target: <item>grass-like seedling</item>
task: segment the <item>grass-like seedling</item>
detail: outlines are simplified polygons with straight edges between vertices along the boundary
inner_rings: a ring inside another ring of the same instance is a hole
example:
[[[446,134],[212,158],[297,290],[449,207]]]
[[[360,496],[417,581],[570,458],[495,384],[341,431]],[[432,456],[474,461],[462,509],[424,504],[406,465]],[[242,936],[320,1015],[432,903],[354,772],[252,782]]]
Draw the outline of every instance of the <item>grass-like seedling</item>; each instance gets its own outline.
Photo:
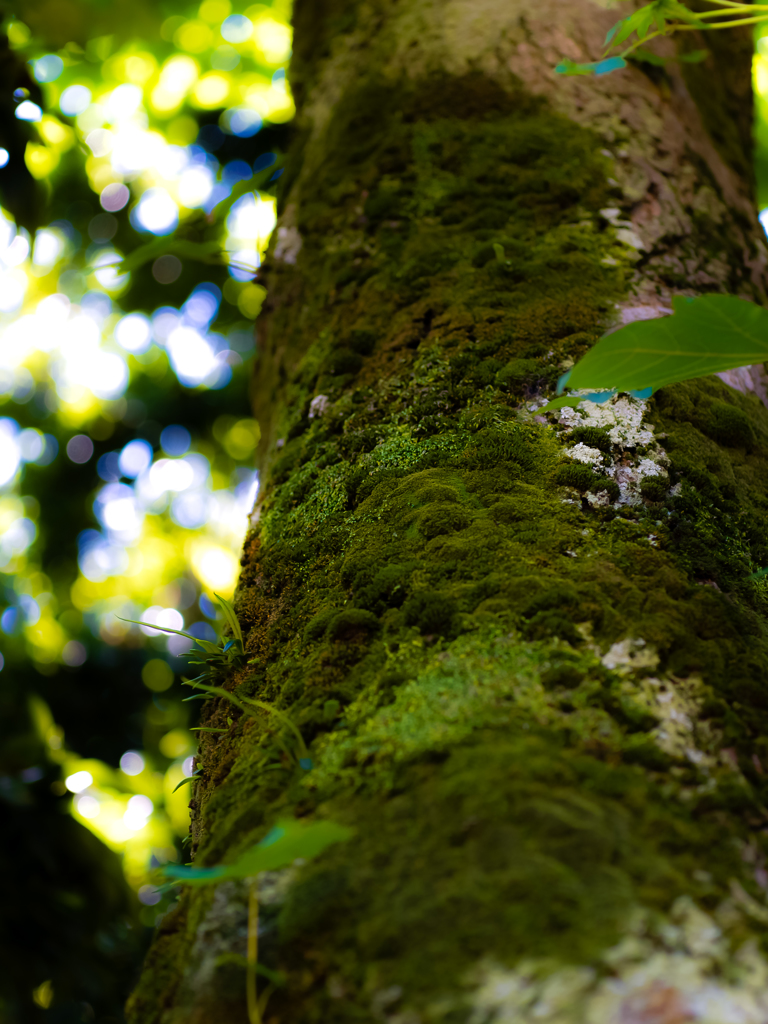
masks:
[[[261,1024],[264,1011],[278,979],[270,972],[258,966],[258,878],[261,871],[272,871],[289,866],[299,858],[306,862],[317,856],[332,844],[350,839],[353,829],[326,820],[308,824],[294,819],[280,820],[260,842],[243,853],[232,864],[203,868],[191,866],[166,866],[164,876],[170,880],[166,887],[182,884],[197,886],[215,884],[232,879],[249,879],[249,888],[246,972],[246,990],[249,1024]],[[260,997],[257,990],[257,973],[265,974],[272,979]]]
[[[192,679],[182,678],[182,685],[201,691],[183,700],[204,700],[219,697],[226,700],[247,716],[260,719],[257,708],[270,714],[289,732],[294,742],[290,744],[278,743],[287,756],[305,770],[312,769],[312,760],[300,731],[294,721],[284,712],[263,701],[233,694],[215,681],[247,664],[243,636],[234,608],[231,603],[218,595],[214,595],[221,606],[225,622],[233,634],[230,638],[222,636],[215,642],[198,638],[187,632],[135,620],[126,619],[122,620],[142,626],[149,625],[165,633],[183,636],[197,645],[188,653],[189,664],[202,667],[203,671]],[[203,769],[197,769],[192,775],[185,778],[175,787],[174,791],[200,777]],[[191,731],[213,733],[227,733],[228,729],[200,726]],[[233,724],[230,717],[227,724]]]

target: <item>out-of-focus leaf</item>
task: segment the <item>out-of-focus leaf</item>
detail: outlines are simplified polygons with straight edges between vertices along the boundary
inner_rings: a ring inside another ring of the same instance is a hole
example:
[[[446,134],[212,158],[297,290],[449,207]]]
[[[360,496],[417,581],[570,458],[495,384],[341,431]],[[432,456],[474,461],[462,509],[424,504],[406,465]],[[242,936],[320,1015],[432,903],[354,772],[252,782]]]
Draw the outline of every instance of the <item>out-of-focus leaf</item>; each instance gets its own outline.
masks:
[[[165,255],[173,255],[182,258],[210,264],[221,264],[226,262],[226,254],[219,241],[198,242],[169,236],[156,239],[137,248],[122,260],[115,260],[115,266],[119,273],[128,273],[147,263]]]
[[[665,66],[670,63],[677,61],[688,63],[697,63],[706,59],[709,55],[709,50],[697,50],[671,57],[662,57],[643,48],[637,48],[629,55],[629,59],[650,64],[657,66]]]
[[[626,67],[626,61],[620,57],[612,57],[597,62],[583,63],[577,63],[566,58],[559,64],[555,68],[556,73],[566,75],[599,75],[606,74],[618,69]]]
[[[698,49],[700,50],[691,51],[687,53],[679,55],[677,59],[686,63],[696,63],[704,61],[709,55],[710,51],[703,49]]]
[[[278,822],[265,838],[243,854],[232,864],[206,868],[171,866],[165,868],[165,876],[177,883],[196,885],[215,884],[225,879],[248,878],[267,870],[276,870],[288,866],[298,859],[311,860],[331,845],[350,839],[354,833],[353,829],[328,821],[320,821],[309,824],[293,819],[285,819]]]
[[[35,37],[45,41],[46,47],[57,49],[72,41],[84,46],[110,39],[110,49],[124,41],[135,38],[154,39],[158,37],[161,23],[168,16],[186,10],[177,0],[160,5],[149,0],[112,0],[108,4],[95,0],[56,0],[55,4],[47,0],[11,0],[3,6],[29,26]]]

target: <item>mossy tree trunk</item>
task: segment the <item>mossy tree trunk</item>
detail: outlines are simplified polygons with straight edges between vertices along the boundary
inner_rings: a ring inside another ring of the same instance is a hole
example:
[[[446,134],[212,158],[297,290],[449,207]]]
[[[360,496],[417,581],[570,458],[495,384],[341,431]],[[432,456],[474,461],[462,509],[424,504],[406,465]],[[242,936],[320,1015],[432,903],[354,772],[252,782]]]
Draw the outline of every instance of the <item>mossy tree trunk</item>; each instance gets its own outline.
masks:
[[[225,684],[290,713],[310,748],[314,767],[303,771],[276,717],[236,718],[226,734],[203,734],[192,808],[195,863],[212,865],[233,858],[285,814],[332,819],[356,828],[356,838],[261,882],[261,962],[286,976],[265,1010],[268,1024],[580,1021],[669,1024],[692,1020],[766,1020],[768,764],[768,589],[749,574],[768,563],[768,413],[759,400],[760,374],[742,374],[744,394],[714,378],[664,389],[648,404],[625,397],[546,418],[535,412],[562,372],[612,324],[666,312],[672,295],[719,291],[764,301],[764,251],[751,193],[750,38],[734,33],[680,44],[713,49],[705,64],[638,65],[600,79],[560,78],[551,70],[561,56],[591,60],[617,14],[587,0],[299,0],[292,75],[299,111],[276,240],[264,275],[270,296],[260,326],[254,405],[263,430],[262,489],[245,550],[237,606],[252,664]],[[128,1012],[135,1024],[244,1021],[245,888],[229,883],[185,893],[163,922]],[[226,729],[231,704],[208,704],[205,724]]]

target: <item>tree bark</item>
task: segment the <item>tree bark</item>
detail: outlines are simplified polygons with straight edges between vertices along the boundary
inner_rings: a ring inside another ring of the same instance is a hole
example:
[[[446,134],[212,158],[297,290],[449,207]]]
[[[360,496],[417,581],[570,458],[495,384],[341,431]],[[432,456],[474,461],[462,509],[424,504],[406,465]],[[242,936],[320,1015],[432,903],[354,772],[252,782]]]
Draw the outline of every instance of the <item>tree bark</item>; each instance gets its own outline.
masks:
[[[768,413],[759,400],[762,372],[707,379],[665,388],[649,403],[625,397],[544,417],[536,412],[560,375],[610,326],[668,312],[672,295],[720,291],[765,300],[765,252],[752,198],[750,37],[736,32],[660,44],[660,54],[709,46],[704,64],[636,65],[602,78],[561,78],[552,69],[561,57],[594,60],[617,13],[589,0],[299,0],[291,77],[299,109],[276,236],[264,277],[270,295],[259,325],[254,407],[262,427],[262,488],[245,547],[236,604],[252,664],[225,684],[289,713],[309,746],[314,767],[304,771],[276,717],[238,718],[224,700],[209,703],[204,723],[230,731],[202,734],[192,825],[195,864],[221,864],[261,838],[280,815],[327,818],[355,827],[355,836],[313,861],[261,879],[259,954],[263,966],[284,976],[264,1011],[267,1024],[318,1022],[602,1022],[768,1021],[768,960],[764,957],[768,778],[768,588],[749,574],[768,564]],[[161,925],[128,1013],[135,1024],[245,1021],[246,887],[186,891]]]

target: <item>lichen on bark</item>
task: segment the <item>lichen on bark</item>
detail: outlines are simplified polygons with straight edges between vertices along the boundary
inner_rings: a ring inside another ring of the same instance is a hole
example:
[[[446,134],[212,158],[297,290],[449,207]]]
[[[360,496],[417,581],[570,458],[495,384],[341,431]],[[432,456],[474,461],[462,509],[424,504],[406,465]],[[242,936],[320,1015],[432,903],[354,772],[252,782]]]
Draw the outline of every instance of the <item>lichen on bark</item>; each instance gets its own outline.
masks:
[[[545,419],[536,412],[559,374],[613,323],[667,307],[673,291],[728,290],[762,299],[762,249],[743,169],[744,134],[709,140],[684,81],[674,69],[652,79],[633,67],[607,82],[557,82],[550,67],[561,54],[580,59],[611,20],[590,3],[427,2],[305,3],[297,7],[294,78],[300,110],[276,243],[264,275],[270,294],[260,326],[254,405],[262,426],[262,486],[235,602],[252,664],[227,684],[289,713],[312,751],[312,771],[299,768],[274,717],[240,719],[222,701],[209,704],[206,723],[230,731],[202,736],[193,806],[194,861],[208,865],[234,857],[283,814],[327,816],[355,827],[357,836],[308,864],[267,880],[259,955],[288,980],[270,999],[266,1022],[610,1021],[658,1004],[688,1013],[695,1000],[759,1001],[766,886],[767,583],[749,576],[768,561],[768,409],[714,379],[666,388],[649,404],[626,398]],[[244,1019],[244,894],[235,888],[185,894],[164,921],[128,1011],[137,1024]],[[665,959],[693,965],[683,980],[653,968]],[[715,80],[705,124],[727,99]]]

